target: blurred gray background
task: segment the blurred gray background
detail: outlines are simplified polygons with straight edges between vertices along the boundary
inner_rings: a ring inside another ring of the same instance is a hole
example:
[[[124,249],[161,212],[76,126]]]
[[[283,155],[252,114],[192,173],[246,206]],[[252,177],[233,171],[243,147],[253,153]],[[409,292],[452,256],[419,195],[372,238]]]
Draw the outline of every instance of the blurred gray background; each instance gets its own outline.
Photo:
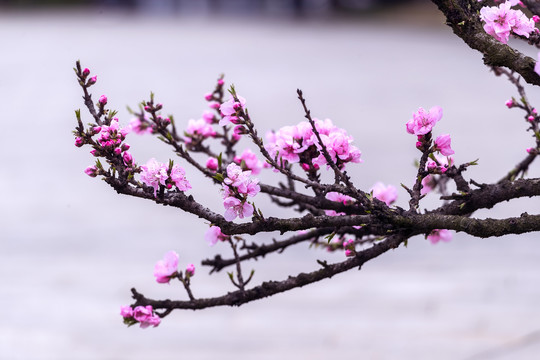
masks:
[[[457,163],[481,159],[466,175],[481,183],[500,179],[534,145],[519,111],[507,110],[503,103],[517,92],[505,79],[494,77],[482,63],[481,57],[454,36],[431,2],[310,1],[112,1],[74,2],[2,1],[0,7],[0,100],[2,107],[0,199],[0,359],[145,359],[149,358],[236,359],[534,359],[540,354],[540,275],[538,234],[478,240],[458,233],[450,243],[432,245],[421,236],[365,265],[361,271],[352,271],[314,285],[235,308],[217,308],[197,312],[175,311],[156,329],[125,328],[118,307],[131,303],[130,286],[153,298],[185,298],[181,286],[156,284],[152,275],[154,263],[170,250],[179,252],[181,269],[192,262],[198,265],[192,288],[196,296],[214,296],[233,290],[224,271],[209,277],[199,261],[220,252],[231,254],[221,243],[210,249],[202,237],[208,225],[193,216],[146,201],[118,195],[99,180],[87,177],[82,171],[94,161],[88,150],[73,147],[74,110],[84,106],[72,69],[77,58],[98,77],[93,99],[105,93],[123,125],[131,120],[125,106],[135,107],[153,91],[167,114],[174,114],[180,127],[205,111],[204,93],[211,91],[220,73],[244,98],[260,133],[304,120],[295,89],[302,88],[314,116],[332,119],[336,125],[346,128],[362,151],[364,163],[348,168],[357,186],[366,190],[376,182],[411,185],[415,176],[414,160],[418,157],[414,137],[406,133],[404,124],[419,107],[442,106],[445,113],[435,132],[451,134]],[[256,283],[318,268],[316,259],[341,260],[344,254],[332,254],[302,245],[245,265],[256,270]],[[163,162],[174,155],[154,138],[128,135],[135,161],[142,163],[152,156]],[[218,190],[186,165],[195,198],[216,211],[222,211]],[[540,212],[539,200],[521,199],[475,214],[479,217],[499,217]],[[439,204],[438,197],[432,193],[421,204],[427,209]],[[538,106],[539,91],[529,90],[530,100]],[[407,194],[401,189],[398,205],[407,206]],[[279,178],[268,172],[261,178],[275,184]],[[265,215],[280,214],[279,209],[264,208]],[[277,233],[254,238],[269,242]],[[537,163],[528,175],[540,176]],[[269,203],[259,194],[258,206]],[[85,123],[91,119],[83,109]]]

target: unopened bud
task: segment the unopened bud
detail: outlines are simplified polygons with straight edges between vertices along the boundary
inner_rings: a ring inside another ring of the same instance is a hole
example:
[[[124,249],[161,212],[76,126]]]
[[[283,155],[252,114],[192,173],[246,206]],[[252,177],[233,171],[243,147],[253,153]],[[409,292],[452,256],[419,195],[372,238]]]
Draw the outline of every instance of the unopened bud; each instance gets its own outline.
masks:
[[[76,137],[75,141],[75,145],[76,147],[80,147],[84,145],[84,142],[82,138],[80,137]]]
[[[218,79],[218,82],[217,82],[219,86],[223,86],[224,84],[224,80],[222,79]]]
[[[101,95],[99,99],[99,103],[103,105],[106,105],[107,104],[107,100],[108,100],[106,96],[105,95]]]
[[[97,168],[94,164],[94,166],[90,166],[85,169],[84,172],[91,177],[96,177],[97,175]]]
[[[213,94],[211,93],[206,93],[204,96],[205,100],[209,101],[212,100],[213,96]]]
[[[90,70],[87,68],[85,68],[82,73],[83,76],[86,77],[90,74]]]
[[[88,80],[87,85],[88,86],[95,84],[97,81],[97,76],[94,76],[92,77]]]
[[[125,164],[127,165],[131,165],[133,161],[133,158],[131,154],[127,151],[123,153],[123,159]]]
[[[194,276],[195,272],[195,268],[194,264],[189,264],[186,268],[186,276],[190,277]]]

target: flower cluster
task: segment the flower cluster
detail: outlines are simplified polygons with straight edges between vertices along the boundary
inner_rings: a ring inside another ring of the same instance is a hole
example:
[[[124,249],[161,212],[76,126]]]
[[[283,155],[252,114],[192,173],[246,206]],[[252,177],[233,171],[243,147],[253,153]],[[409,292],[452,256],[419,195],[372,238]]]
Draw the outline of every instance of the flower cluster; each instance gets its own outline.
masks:
[[[322,147],[317,138],[310,123],[306,121],[304,121],[295,126],[287,126],[283,127],[276,132],[267,133],[267,138],[268,142],[266,148],[272,157],[276,158],[280,161],[287,161],[290,163],[300,163],[305,170],[312,168],[317,168],[327,162],[322,152]],[[326,149],[331,159],[339,168],[343,168],[346,163],[350,162],[357,163],[361,162],[361,151],[356,147],[351,145],[353,138],[347,134],[345,130],[337,127],[333,125],[330,119],[323,120],[314,119],[315,127],[321,138],[322,144]]]
[[[480,12],[480,18],[485,22],[484,29],[486,32],[502,43],[507,44],[511,32],[528,38],[531,32],[535,31],[535,23],[533,19],[529,19],[521,10],[515,10],[510,8],[518,3],[514,0],[513,0],[511,1],[506,1],[498,6],[488,7],[483,7]]]
[[[133,309],[129,306],[122,306],[120,312],[120,313],[124,319],[124,323],[130,326],[140,322],[140,328],[146,328],[150,326],[156,327],[160,324],[161,320],[159,316],[154,315],[152,306],[148,305],[149,306],[138,306]]]
[[[159,162],[152,158],[145,165],[141,166],[141,181],[147,185],[154,188],[154,196],[157,196],[157,191],[160,186],[165,186],[168,190],[175,186],[181,191],[186,191],[192,188],[189,182],[185,176],[185,172],[184,169],[177,165],[173,165],[171,160],[168,166]]]
[[[103,148],[108,149],[112,149],[116,154],[120,154],[120,153],[129,149],[129,144],[121,144],[125,139],[126,135],[130,132],[130,127],[119,128],[118,118],[113,118],[109,126],[104,125],[95,127],[93,129],[95,133],[100,135],[97,141]]]
[[[234,163],[232,163],[227,166],[227,176],[223,181],[223,186],[222,190],[224,201],[224,206],[226,210],[224,216],[227,221],[232,221],[237,217],[242,218],[251,216],[254,210],[253,206],[247,202],[247,197],[253,197],[259,193],[260,187],[258,184],[258,179],[251,178],[251,171],[243,171],[241,167]]]

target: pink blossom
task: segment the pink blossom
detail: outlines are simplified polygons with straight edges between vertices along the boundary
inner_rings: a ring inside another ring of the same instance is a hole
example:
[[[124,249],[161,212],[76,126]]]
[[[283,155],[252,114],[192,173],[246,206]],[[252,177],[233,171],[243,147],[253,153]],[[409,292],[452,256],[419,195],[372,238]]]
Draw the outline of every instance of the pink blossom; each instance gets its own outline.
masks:
[[[229,124],[237,120],[236,115],[238,110],[245,107],[246,101],[243,97],[237,96],[239,102],[236,102],[233,97],[232,97],[221,105],[219,108],[223,117],[219,122],[219,126],[224,126]]]
[[[339,202],[345,205],[350,204],[354,202],[353,198],[347,195],[342,194],[337,192],[328,192],[325,197],[329,200],[337,202]],[[339,212],[339,213],[334,210],[325,210],[325,214],[329,216],[334,216],[345,215],[345,213],[341,212]]]
[[[125,318],[129,318],[133,317],[133,309],[129,306],[121,306],[121,308],[120,312],[121,316]]]
[[[186,276],[191,277],[195,275],[195,268],[194,264],[190,264],[186,267],[185,274],[186,272]]]
[[[505,104],[508,108],[512,108],[515,104],[514,105],[514,100],[512,99],[508,99],[510,100],[507,100]],[[536,64],[535,66],[535,72],[536,70]],[[540,57],[540,52],[539,55]]]
[[[222,233],[220,228],[217,226],[212,226],[206,231],[205,236],[205,240],[210,244],[208,245],[213,246],[219,241],[226,241],[231,238],[230,237],[229,235],[226,235]]]
[[[194,120],[190,119],[187,126],[186,133],[187,135],[184,142],[189,143],[192,141],[192,138],[202,139],[206,139],[206,138],[215,136],[216,134],[211,125],[203,119]]]
[[[170,251],[165,254],[163,259],[157,262],[154,268],[154,275],[158,283],[169,283],[171,277],[177,272],[179,256],[175,251]]]
[[[354,256],[355,254],[355,249],[354,240],[352,239],[348,239],[343,242],[343,247],[345,250],[345,255],[348,257]]]
[[[440,241],[449,242],[452,238],[452,234],[449,230],[445,229],[435,229],[427,236],[427,240],[428,238],[432,244],[436,244]]]
[[[480,18],[485,22],[484,29],[485,31],[499,41],[505,44],[508,42],[510,32],[513,32],[518,35],[521,35],[528,38],[530,33],[535,29],[534,20],[530,19],[519,10],[515,10],[511,9],[512,5],[511,1],[506,2],[501,4],[497,7],[483,7],[480,11]]]
[[[130,122],[129,126],[135,133],[139,135],[150,134],[154,131],[151,125],[148,120],[148,119],[144,118],[142,122],[140,118],[133,118]]]
[[[421,107],[413,114],[413,118],[409,120],[406,124],[406,128],[408,133],[418,135],[424,135],[430,132],[435,125],[443,117],[442,108],[438,106],[434,106],[427,112]]]
[[[205,100],[209,101],[213,99],[213,93],[206,93],[204,96]]]
[[[154,196],[156,196],[158,190],[160,185],[166,185],[166,181],[168,178],[167,170],[167,166],[163,164],[158,162],[152,157],[145,165],[141,166],[141,181],[147,185],[154,188]]]
[[[370,189],[373,193],[373,197],[374,197],[381,201],[385,202],[388,206],[393,203],[397,199],[398,195],[396,187],[391,185],[385,186],[382,182],[378,182]]]
[[[84,142],[82,138],[80,137],[76,137],[75,140],[75,146],[78,147],[82,147],[84,144]]]
[[[202,115],[202,117],[208,124],[212,124],[214,121],[215,117],[213,112],[208,110],[205,110]]]
[[[96,166],[94,165],[95,166],[90,166],[85,169],[84,171],[88,176],[92,177],[96,177],[97,175],[98,170]]]
[[[254,153],[249,149],[245,149],[241,155],[234,158],[234,161],[239,164],[244,163],[247,169],[251,170],[252,174],[255,175],[259,174],[261,170],[263,167],[263,162],[259,160],[258,159],[255,153]]]
[[[224,80],[222,79],[218,79],[217,83],[218,83],[219,86],[223,86],[224,84]]]
[[[224,187],[230,186],[235,188],[240,194],[248,196],[253,196],[257,195],[260,190],[260,186],[258,184],[258,179],[252,179],[250,176],[252,171],[243,171],[242,168],[234,163],[232,163],[227,166],[227,178],[223,180]],[[223,189],[226,190],[225,197],[229,195],[228,189]]]
[[[101,95],[99,99],[99,103],[103,105],[106,105],[107,104],[107,100],[108,100],[106,96],[105,95]]]
[[[218,168],[218,160],[215,158],[211,157],[207,160],[206,164],[206,168],[212,171],[216,171]]]
[[[248,217],[252,215],[254,210],[253,206],[246,201],[242,201],[234,197],[227,197],[224,201],[224,206],[226,210],[224,216],[227,221],[232,221],[237,217],[241,218]]]
[[[451,138],[449,134],[445,134],[437,137],[435,141],[436,150],[440,152],[441,154],[445,156],[449,156],[455,153],[451,148]]]
[[[134,319],[140,322],[140,328],[146,328],[150,326],[154,326],[154,327],[158,326],[160,322],[160,317],[153,315],[153,310],[151,304],[146,306],[138,306],[134,309],[133,314]]]
[[[434,186],[433,181],[433,176],[431,175],[427,175],[427,176],[423,178],[421,183],[422,187],[420,193],[422,195],[424,195],[428,193],[433,190]]]
[[[433,172],[433,171],[437,170],[441,172],[442,173],[446,172],[448,168],[452,166],[454,162],[453,158],[451,157],[440,156],[434,153],[436,161],[429,159],[426,164],[426,169]]]
[[[178,165],[174,165],[171,170],[170,173],[170,178],[171,180],[176,186],[179,190],[184,192],[192,188],[190,184],[185,175],[185,170],[179,166]]]

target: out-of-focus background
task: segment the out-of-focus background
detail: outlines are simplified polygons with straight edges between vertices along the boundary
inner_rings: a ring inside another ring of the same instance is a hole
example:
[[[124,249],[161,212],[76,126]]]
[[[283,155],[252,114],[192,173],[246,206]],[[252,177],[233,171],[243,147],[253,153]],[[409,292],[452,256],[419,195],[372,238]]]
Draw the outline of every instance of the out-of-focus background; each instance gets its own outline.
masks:
[[[540,250],[537,233],[483,240],[456,233],[452,242],[433,245],[421,237],[353,271],[307,287],[235,308],[218,308],[195,312],[174,312],[156,329],[125,328],[118,307],[131,303],[130,286],[152,298],[184,298],[181,286],[156,284],[152,275],[154,263],[169,249],[179,252],[181,269],[193,261],[198,267],[192,284],[195,296],[214,296],[232,290],[225,272],[208,276],[200,261],[219,252],[230,253],[221,243],[210,249],[202,237],[208,225],[188,214],[117,194],[100,181],[82,173],[94,160],[86,148],[73,147],[74,109],[84,107],[72,69],[77,58],[98,77],[93,99],[105,93],[123,125],[131,119],[125,106],[135,107],[153,91],[167,114],[174,114],[180,127],[206,110],[203,94],[212,90],[220,73],[247,99],[247,106],[261,133],[304,120],[295,89],[302,88],[314,116],[329,119],[348,130],[363,153],[364,163],[349,167],[356,185],[366,190],[376,182],[411,185],[414,178],[415,138],[405,132],[404,124],[418,107],[443,106],[444,116],[434,131],[451,134],[457,163],[481,159],[465,174],[479,182],[496,181],[523,157],[533,143],[520,112],[506,109],[503,103],[517,92],[506,80],[491,75],[478,54],[453,35],[434,5],[426,1],[341,0],[267,1],[232,0],[182,1],[20,1],[0,1],[0,96],[2,107],[0,199],[0,359],[145,359],[149,358],[234,359],[535,359],[540,352]],[[316,259],[341,260],[344,254],[331,254],[302,245],[245,265],[256,270],[254,282],[317,269]],[[127,136],[137,163],[154,157],[163,162],[174,155],[154,138]],[[185,164],[196,200],[221,212],[219,191]],[[540,212],[538,200],[522,199],[475,215],[497,217]],[[432,193],[421,203],[426,209],[439,204],[438,197]],[[398,205],[407,206],[407,194],[401,189]],[[276,182],[278,177],[272,173],[261,176],[266,182]],[[537,105],[539,91],[529,91],[530,100]],[[279,234],[270,234],[253,239],[268,242]],[[537,163],[529,175],[540,176]],[[266,215],[279,214],[279,210],[264,209]],[[91,119],[83,108],[85,123]]]

